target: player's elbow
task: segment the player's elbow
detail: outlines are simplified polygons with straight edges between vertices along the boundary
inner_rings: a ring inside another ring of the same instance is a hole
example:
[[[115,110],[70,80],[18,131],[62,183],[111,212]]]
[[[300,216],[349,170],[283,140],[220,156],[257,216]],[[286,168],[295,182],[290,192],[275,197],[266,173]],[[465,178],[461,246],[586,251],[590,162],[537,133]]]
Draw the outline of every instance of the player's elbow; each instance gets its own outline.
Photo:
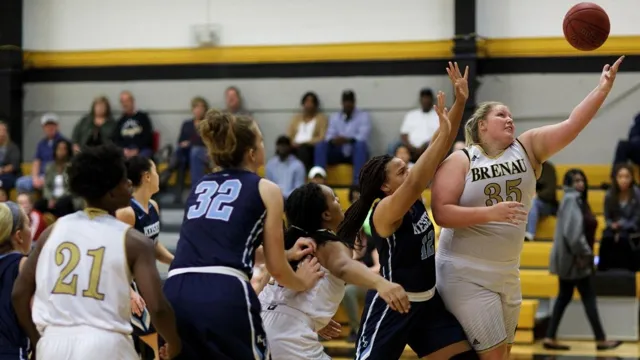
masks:
[[[341,257],[338,259],[334,260],[332,265],[331,263],[328,269],[333,275],[342,280],[345,280],[345,277],[348,277],[350,271],[353,260],[347,257]]]

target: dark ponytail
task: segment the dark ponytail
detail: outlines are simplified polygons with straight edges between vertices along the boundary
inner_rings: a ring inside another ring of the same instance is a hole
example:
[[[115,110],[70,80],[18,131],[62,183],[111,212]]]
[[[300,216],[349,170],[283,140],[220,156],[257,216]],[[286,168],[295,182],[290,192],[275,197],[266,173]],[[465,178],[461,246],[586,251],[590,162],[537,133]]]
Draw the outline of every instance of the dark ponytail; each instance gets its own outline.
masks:
[[[366,218],[368,213],[376,199],[384,197],[384,193],[380,190],[386,179],[386,164],[394,158],[389,155],[381,155],[371,159],[364,165],[359,174],[360,194],[360,198],[351,205],[345,214],[345,218],[338,228],[338,237],[354,242]]]

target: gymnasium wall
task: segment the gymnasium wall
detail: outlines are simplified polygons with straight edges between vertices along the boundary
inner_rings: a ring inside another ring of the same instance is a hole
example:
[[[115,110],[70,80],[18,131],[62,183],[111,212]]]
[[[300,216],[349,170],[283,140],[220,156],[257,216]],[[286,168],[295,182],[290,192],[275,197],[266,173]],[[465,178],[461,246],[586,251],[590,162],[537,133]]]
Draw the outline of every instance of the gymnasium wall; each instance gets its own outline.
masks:
[[[167,0],[110,1],[80,0],[25,0],[24,39],[27,83],[25,87],[25,159],[30,158],[40,133],[37,116],[46,111],[55,111],[62,117],[61,129],[68,134],[96,95],[107,95],[117,110],[117,93],[126,88],[135,94],[139,107],[149,111],[164,143],[174,143],[182,120],[189,116],[189,99],[198,94],[206,97],[213,106],[222,106],[222,91],[231,84],[241,88],[246,104],[262,125],[268,152],[273,152],[275,137],[285,130],[290,117],[298,108],[301,95],[309,89],[317,92],[327,113],[338,109],[341,90],[349,88],[356,92],[359,106],[371,112],[374,125],[372,144],[374,152],[384,151],[388,142],[396,139],[403,114],[417,104],[417,91],[426,86],[451,92],[444,70],[446,60],[452,58],[453,18],[454,3],[450,0],[354,0],[347,2],[329,0],[319,3],[273,0],[267,3],[251,1],[190,0],[180,3]],[[477,0],[477,34],[487,38],[479,41],[481,85],[478,91],[479,100],[501,100],[511,106],[519,131],[561,120],[597,84],[600,68],[617,53],[640,54],[640,35],[631,19],[625,20],[633,0],[600,0],[612,18],[612,39],[588,61],[580,61],[561,37],[561,18],[573,2],[564,0],[538,0],[535,7],[525,0]],[[626,136],[632,117],[639,111],[640,66],[636,57],[634,66],[627,67],[639,72],[622,74],[602,113],[573,145],[555,157],[556,162],[610,163],[616,139]],[[195,28],[210,23],[219,31],[221,47],[193,49]]]

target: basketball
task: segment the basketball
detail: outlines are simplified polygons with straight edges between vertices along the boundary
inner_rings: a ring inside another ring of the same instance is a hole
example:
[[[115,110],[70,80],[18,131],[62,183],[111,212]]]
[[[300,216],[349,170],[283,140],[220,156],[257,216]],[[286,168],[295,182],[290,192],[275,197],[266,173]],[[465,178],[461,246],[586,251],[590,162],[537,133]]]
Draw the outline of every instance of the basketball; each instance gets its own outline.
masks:
[[[563,30],[566,40],[575,48],[582,51],[592,51],[602,46],[608,38],[610,31],[610,21],[606,12],[599,5],[588,2],[582,2],[572,7],[567,13],[564,18],[563,25]]]

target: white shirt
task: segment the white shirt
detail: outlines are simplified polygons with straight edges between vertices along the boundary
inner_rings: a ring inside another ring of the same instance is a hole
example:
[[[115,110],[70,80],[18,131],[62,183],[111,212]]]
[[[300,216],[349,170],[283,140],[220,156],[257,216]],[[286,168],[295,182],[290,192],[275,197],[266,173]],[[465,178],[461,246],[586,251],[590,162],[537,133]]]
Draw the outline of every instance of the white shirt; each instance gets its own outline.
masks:
[[[434,110],[431,110],[425,113],[422,109],[416,109],[409,111],[405,116],[399,133],[408,135],[408,139],[410,144],[415,147],[420,147],[431,140],[434,134],[439,129],[439,120],[438,116]]]
[[[313,133],[315,129],[316,123],[316,119],[314,118],[307,122],[303,121],[299,123],[297,131],[295,136],[293,142],[299,144],[307,143],[311,141],[313,137]]]
[[[91,208],[71,214],[58,219],[39,256],[36,272],[36,289],[34,298],[32,318],[39,331],[43,333],[47,326],[90,326],[100,329],[125,334],[132,333],[130,301],[130,289],[131,277],[125,249],[125,236],[130,226],[105,213],[99,213]]]

